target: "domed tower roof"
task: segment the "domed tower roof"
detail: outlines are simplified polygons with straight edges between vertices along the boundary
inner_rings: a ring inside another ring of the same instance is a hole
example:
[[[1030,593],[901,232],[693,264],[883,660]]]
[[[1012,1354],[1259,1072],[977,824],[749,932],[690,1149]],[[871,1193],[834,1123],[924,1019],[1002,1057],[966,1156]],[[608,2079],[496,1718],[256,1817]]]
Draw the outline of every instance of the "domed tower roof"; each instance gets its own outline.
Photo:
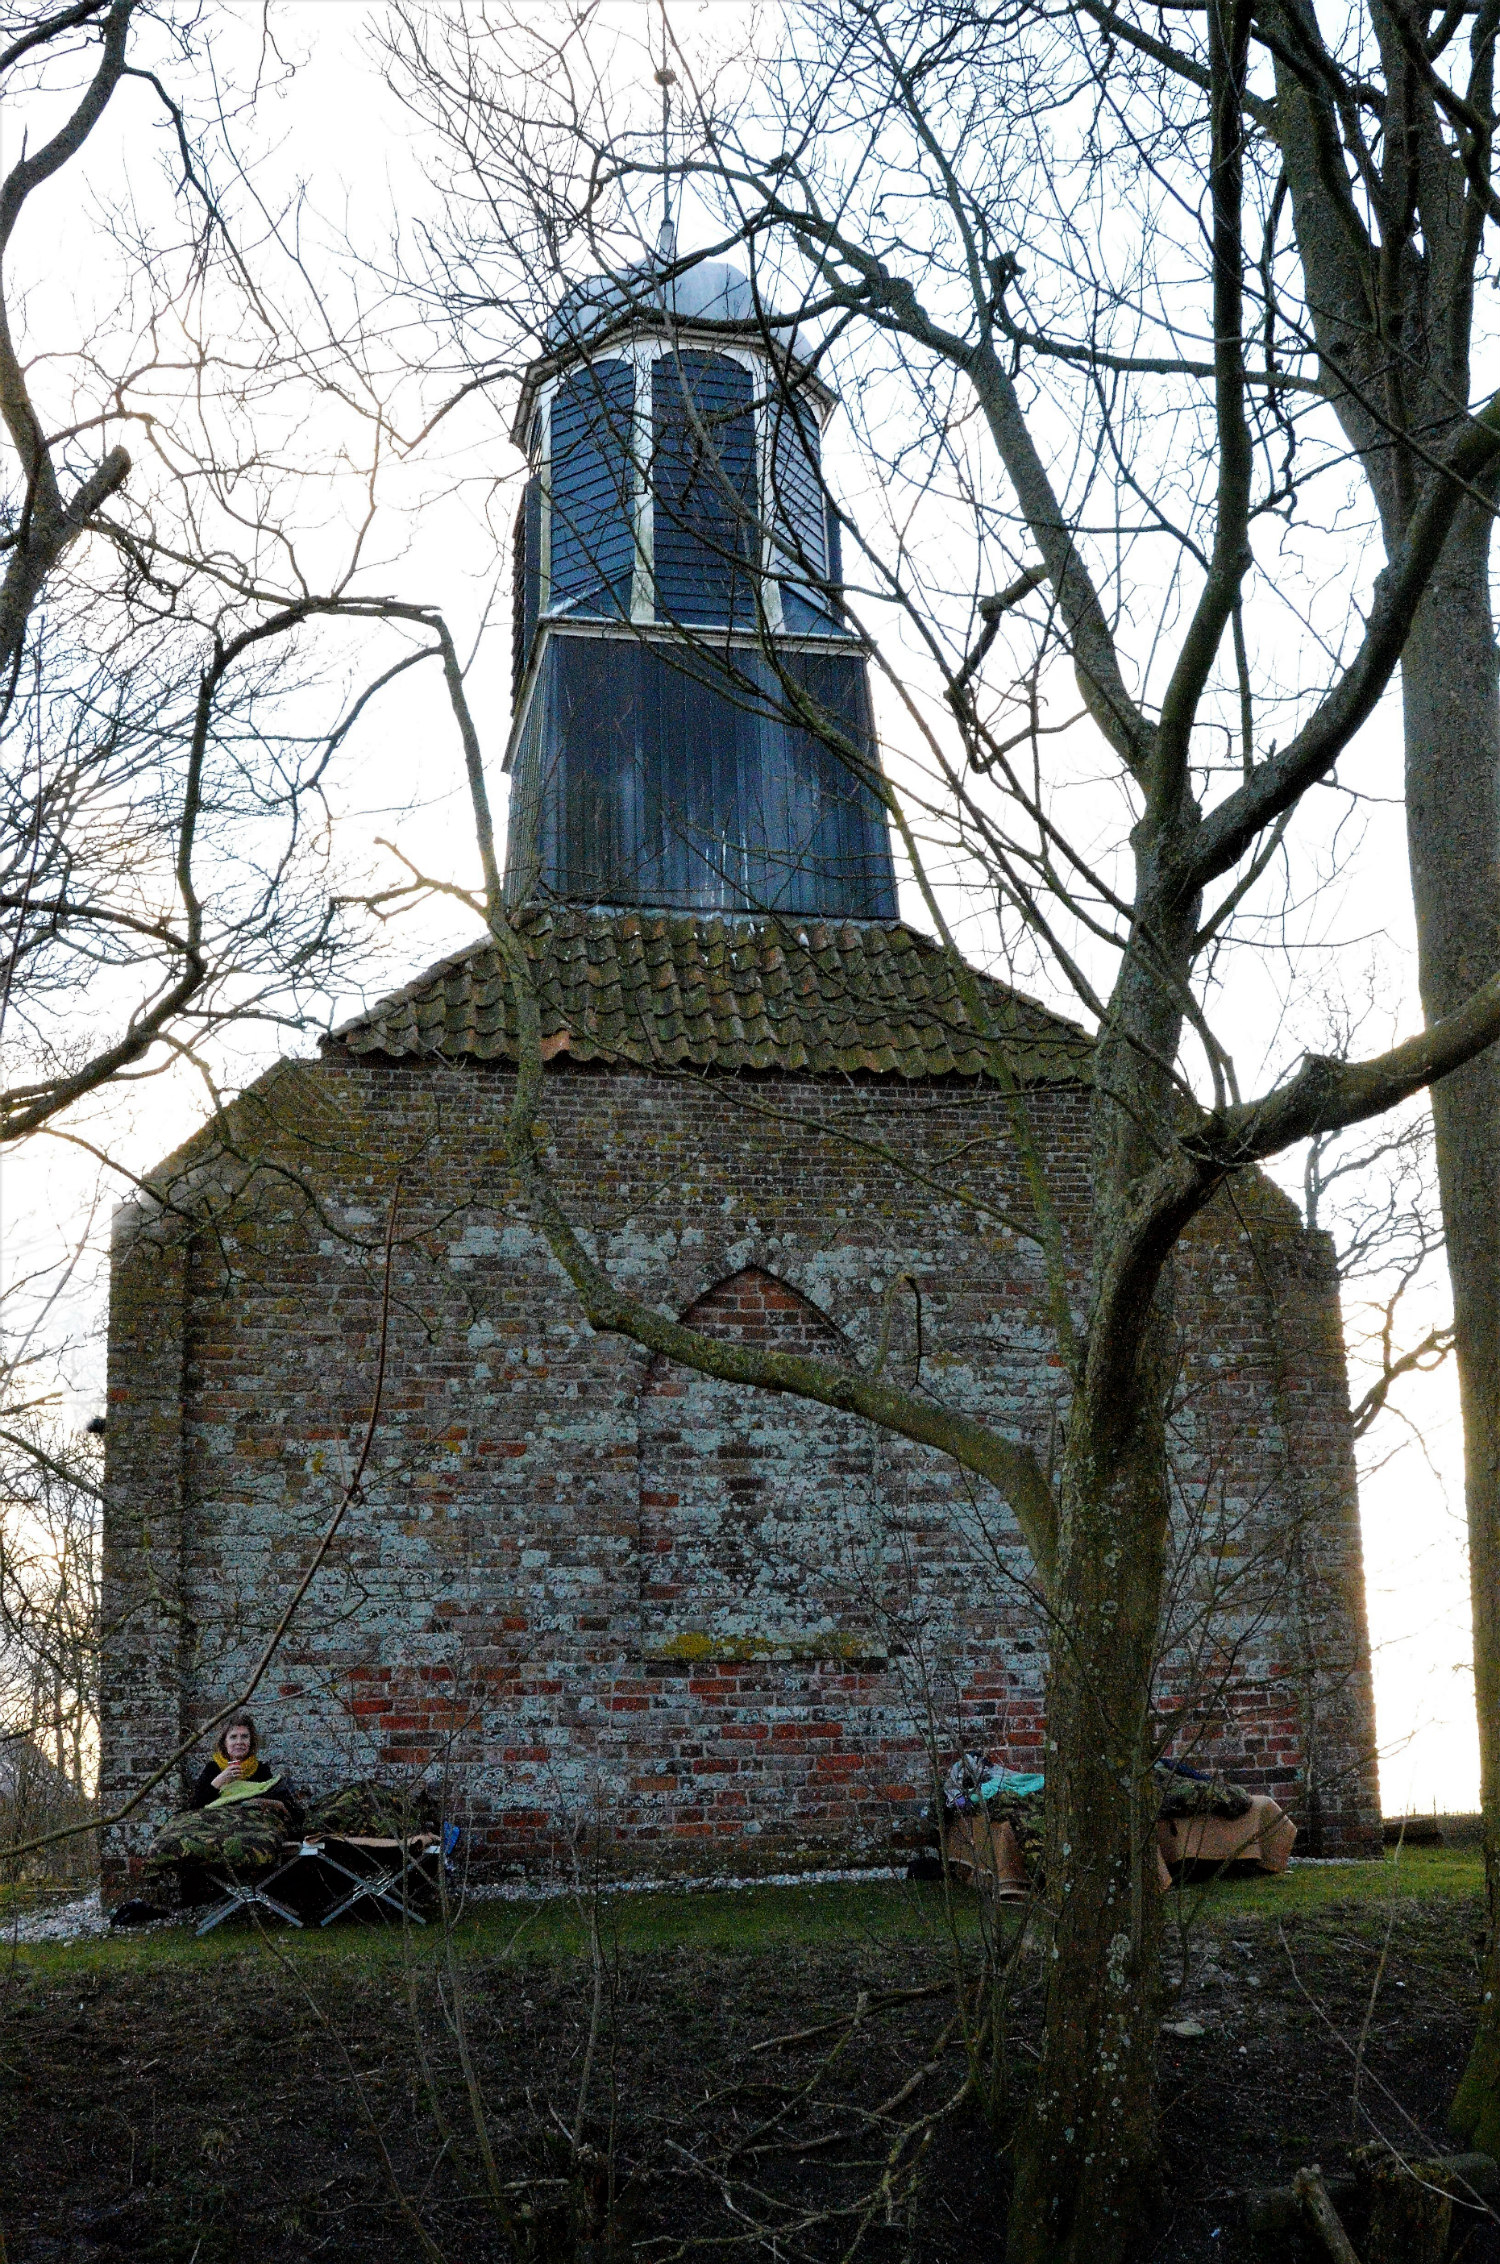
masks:
[[[704,259],[677,271],[670,252],[665,262],[659,255],[618,275],[586,279],[566,293],[546,326],[547,345],[556,350],[577,342],[588,333],[628,312],[655,313],[680,322],[743,323],[754,321],[756,312],[748,276],[739,268],[724,260]]]
[[[761,324],[748,276],[723,259],[678,263],[667,240],[652,261],[575,285],[547,323],[547,352],[526,371],[513,432],[531,467],[514,533],[514,719],[506,766],[513,774],[507,865],[512,896],[582,904],[892,920],[897,906],[864,650],[843,616],[839,517],[822,482],[821,441],[835,399],[772,324]]]
[[[667,227],[655,254],[621,271],[587,277],[567,290],[543,326],[544,351],[525,370],[511,431],[513,442],[525,450],[539,392],[556,373],[581,357],[602,352],[635,329],[677,334],[700,330],[770,357],[791,373],[797,388],[826,415],[837,404],[833,393],[808,364],[811,344],[797,323],[780,324],[757,299],[747,273],[732,262],[718,258],[678,261],[674,231]]]

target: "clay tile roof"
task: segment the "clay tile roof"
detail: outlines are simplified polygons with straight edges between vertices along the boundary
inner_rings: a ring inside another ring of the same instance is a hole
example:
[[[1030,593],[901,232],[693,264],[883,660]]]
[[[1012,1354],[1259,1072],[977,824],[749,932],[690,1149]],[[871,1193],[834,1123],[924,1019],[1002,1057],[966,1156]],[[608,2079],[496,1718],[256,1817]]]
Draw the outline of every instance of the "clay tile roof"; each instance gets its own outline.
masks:
[[[536,908],[520,924],[539,991],[545,1054],[592,1062],[710,1071],[776,1070],[815,1074],[875,1073],[917,1080],[998,1073],[997,1039],[1021,1084],[1077,1083],[1087,1078],[1090,1043],[1080,1029],[988,977],[976,976],[991,1019],[991,1033],[978,1029],[942,947],[905,926],[758,916]],[[494,945],[481,939],[331,1034],[355,1054],[506,1060],[514,1057],[513,1014]]]

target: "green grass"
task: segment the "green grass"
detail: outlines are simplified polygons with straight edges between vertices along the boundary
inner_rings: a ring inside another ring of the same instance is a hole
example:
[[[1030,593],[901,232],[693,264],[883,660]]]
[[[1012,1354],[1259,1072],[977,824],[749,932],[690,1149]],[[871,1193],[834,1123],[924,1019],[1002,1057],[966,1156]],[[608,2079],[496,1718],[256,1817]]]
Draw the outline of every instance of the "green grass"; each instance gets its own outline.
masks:
[[[607,1938],[627,1954],[703,1948],[772,1955],[780,1944],[932,1942],[946,1934],[942,1889],[881,1882],[869,1885],[610,1895],[601,1898],[601,1923]],[[244,1923],[235,1919],[201,1940],[185,1928],[115,1935],[76,1944],[5,1944],[0,1950],[0,1969],[14,1959],[43,1972],[210,1964],[259,1946]],[[539,1904],[485,1903],[473,1905],[455,1928],[456,1941],[468,1955],[567,1961],[588,1954],[588,1916],[576,1901],[562,1900]],[[439,1928],[411,1928],[405,1946],[398,1925],[352,1924],[298,1931],[277,1925],[274,1936],[278,1950],[314,1964],[330,1959],[374,1966],[397,1961],[410,1952],[422,1960],[438,1953]],[[977,1898],[960,1891],[954,1895],[955,1914],[965,1935],[978,1931]]]
[[[609,1895],[600,1903],[605,1934],[625,1955],[705,1948],[740,1954],[774,1955],[780,1945],[935,1943],[947,1935],[941,1887],[880,1882],[866,1885]],[[1482,1860],[1478,1850],[1415,1849],[1363,1864],[1295,1868],[1280,1878],[1240,1878],[1178,1889],[1172,1913],[1216,1927],[1250,1919],[1289,1917],[1341,1905],[1382,1911],[1392,1899],[1477,1896],[1482,1888]],[[233,1921],[200,1941],[186,1929],[144,1934],[127,1932],[79,1944],[4,1946],[0,1970],[13,1958],[40,1973],[207,1965],[262,1950],[241,1922]],[[569,1961],[587,1954],[587,1915],[572,1901],[539,1904],[489,1903],[472,1906],[455,1931],[466,1956]],[[328,1930],[276,1928],[277,1949],[309,1969],[335,1962],[376,1970],[407,1955],[398,1927],[345,1925]],[[961,1934],[972,1936],[979,1926],[977,1899],[959,1890],[952,1903]],[[411,1929],[408,1951],[424,1961],[438,1953],[438,1929]]]
[[[1406,1902],[1478,1896],[1483,1888],[1483,1859],[1479,1849],[1406,1849],[1398,1856],[1390,1849],[1381,1861],[1296,1867],[1280,1877],[1254,1875],[1180,1888],[1177,1892],[1190,1923],[1219,1927],[1242,1920],[1277,1919],[1316,1914],[1339,1906],[1378,1917],[1395,1901]]]

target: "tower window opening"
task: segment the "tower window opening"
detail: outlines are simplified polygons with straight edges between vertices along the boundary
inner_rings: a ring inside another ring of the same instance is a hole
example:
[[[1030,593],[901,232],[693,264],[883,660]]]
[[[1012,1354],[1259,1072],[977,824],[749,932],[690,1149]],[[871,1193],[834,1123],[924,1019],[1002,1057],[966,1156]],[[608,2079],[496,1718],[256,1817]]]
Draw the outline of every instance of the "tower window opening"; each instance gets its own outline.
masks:
[[[561,383],[551,408],[549,611],[585,617],[628,618],[634,560],[633,505],[635,484],[632,439],[634,373],[629,361],[616,360],[579,367]]]
[[[728,357],[706,352],[685,351],[656,361],[652,371],[653,447],[653,548],[657,617],[684,623],[744,628],[753,625],[757,497],[753,384],[750,371]]]
[[[821,470],[819,426],[816,416],[807,402],[776,393],[768,405],[768,457],[773,485],[772,518],[776,536],[775,571],[781,591],[783,628],[793,633],[827,633],[836,627],[826,589],[829,578],[828,514]]]
[[[530,662],[538,621],[540,596],[539,579],[541,512],[541,481],[534,475],[525,483],[512,534],[512,701],[518,701]]]

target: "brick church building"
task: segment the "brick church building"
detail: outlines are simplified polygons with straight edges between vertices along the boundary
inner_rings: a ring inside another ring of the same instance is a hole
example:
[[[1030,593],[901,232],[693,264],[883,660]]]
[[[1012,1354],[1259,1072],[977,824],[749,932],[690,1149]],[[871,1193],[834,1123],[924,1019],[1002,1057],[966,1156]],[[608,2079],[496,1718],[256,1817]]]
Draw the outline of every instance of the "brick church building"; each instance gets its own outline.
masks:
[[[619,1867],[748,1871],[890,1859],[955,1752],[1041,1763],[1046,1620],[1033,1569],[1006,1502],[941,1457],[830,1409],[713,1382],[590,1329],[509,1179],[503,1137],[515,1062],[513,1002],[489,940],[476,942],[264,1078],[158,1171],[117,1219],[110,1325],[101,1796],[112,1809],[242,1686],[315,1561],[255,1702],[274,1761],[316,1790],[360,1774],[440,1780],[493,1862],[556,1868],[581,1833],[602,1834]],[[817,455],[831,399],[799,363],[752,340],[745,279],[708,262],[665,289],[654,271],[568,300],[524,387],[515,432],[532,465],[518,521],[508,878],[544,1017],[546,1149],[558,1196],[612,1273],[640,1296],[706,1330],[892,1369],[1048,1454],[1067,1410],[1007,1086],[1021,1091],[1083,1296],[1091,1049],[1082,1031],[987,977],[961,984],[944,949],[898,919],[863,648],[840,616],[837,517],[826,508]],[[1308,1852],[1370,1852],[1379,1839],[1369,1661],[1338,1292],[1328,1244],[1262,1176],[1249,1175],[1193,1224],[1180,1254],[1181,1380],[1172,1428],[1178,1549],[1158,1697],[1164,1734],[1291,1809]],[[112,1838],[111,1876],[182,1790],[170,1775]]]

